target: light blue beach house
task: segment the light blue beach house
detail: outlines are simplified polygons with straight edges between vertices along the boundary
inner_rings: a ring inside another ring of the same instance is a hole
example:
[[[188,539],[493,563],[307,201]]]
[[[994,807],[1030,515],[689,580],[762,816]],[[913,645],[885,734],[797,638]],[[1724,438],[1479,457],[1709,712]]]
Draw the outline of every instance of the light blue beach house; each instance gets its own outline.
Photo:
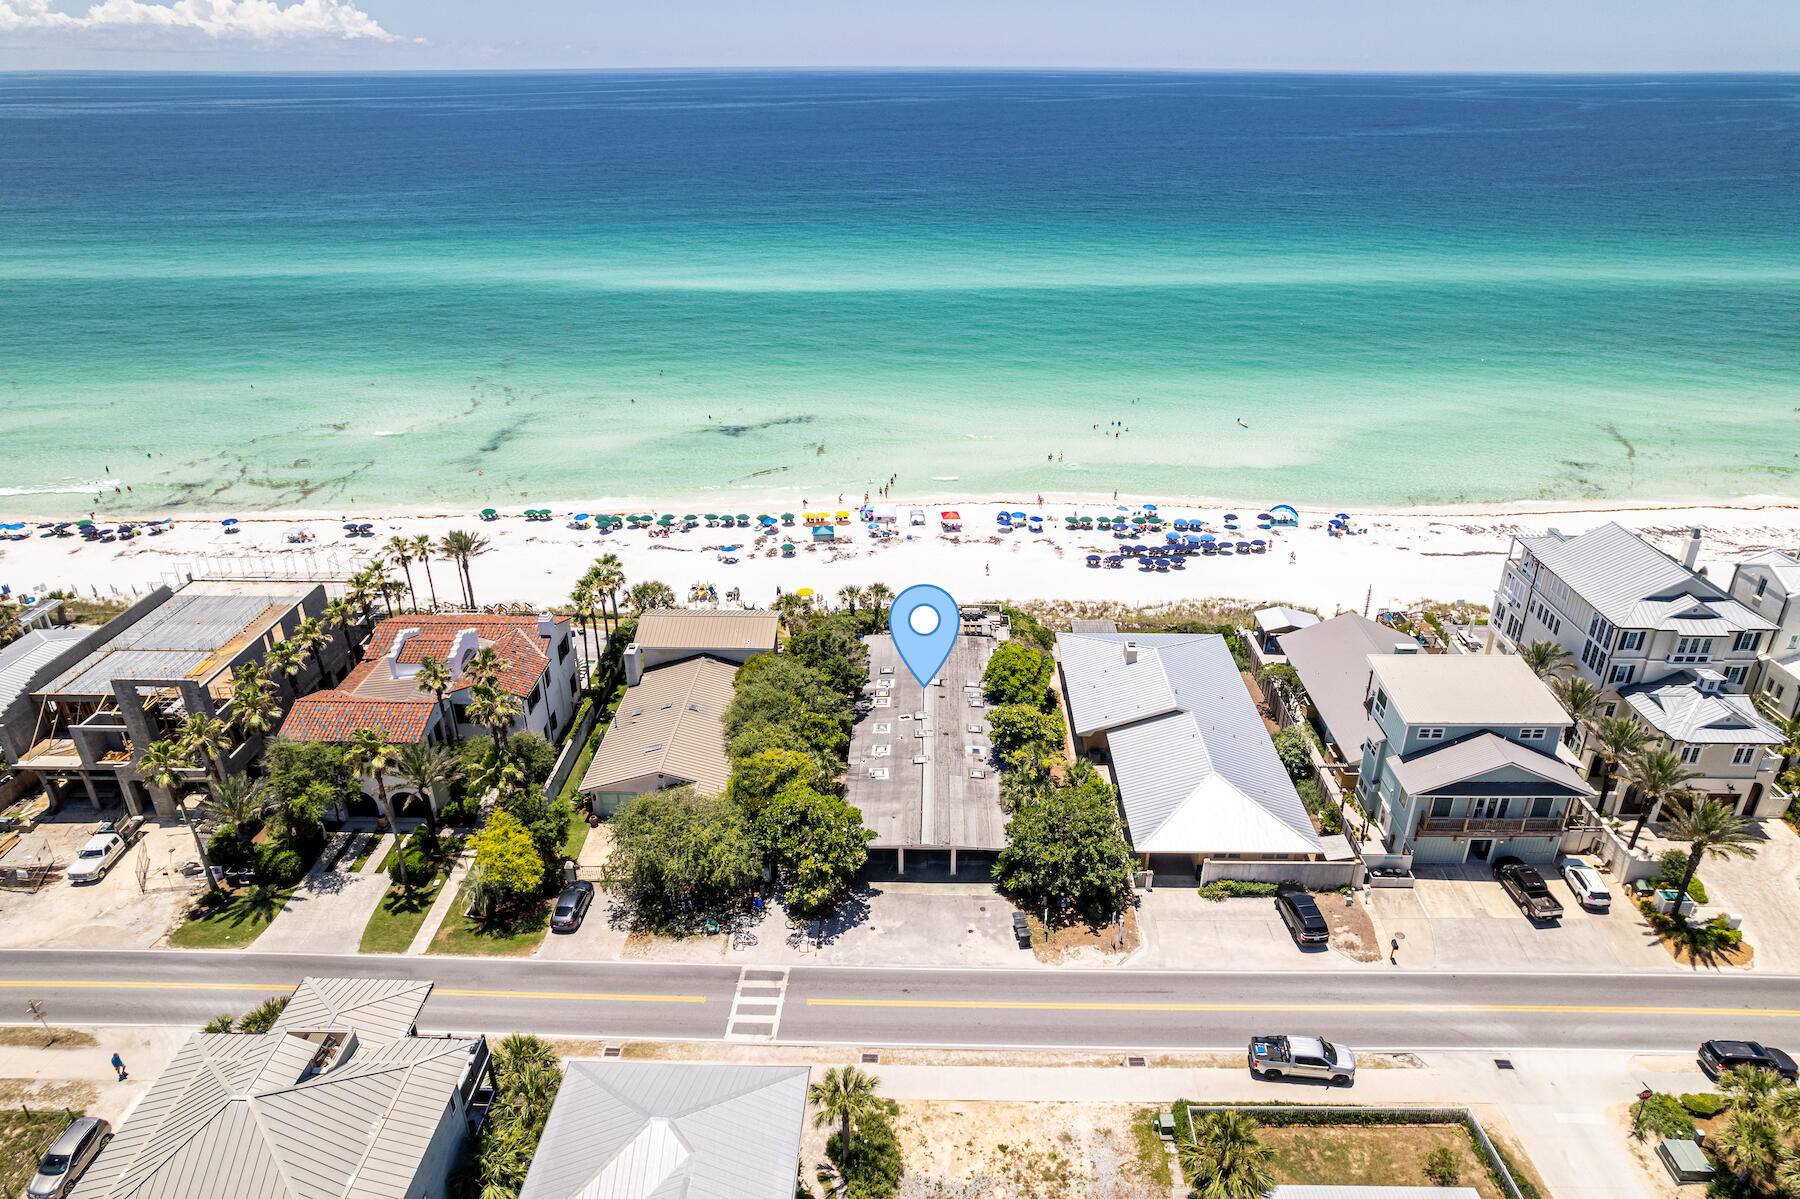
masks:
[[[1371,655],[1367,706],[1373,727],[1364,746],[1356,797],[1394,855],[1410,855],[1413,865],[1456,864],[1510,855],[1529,862],[1548,863],[1556,857],[1572,804],[1593,794],[1560,748],[1570,720],[1551,692],[1518,657],[1507,655],[1432,655],[1405,653]]]

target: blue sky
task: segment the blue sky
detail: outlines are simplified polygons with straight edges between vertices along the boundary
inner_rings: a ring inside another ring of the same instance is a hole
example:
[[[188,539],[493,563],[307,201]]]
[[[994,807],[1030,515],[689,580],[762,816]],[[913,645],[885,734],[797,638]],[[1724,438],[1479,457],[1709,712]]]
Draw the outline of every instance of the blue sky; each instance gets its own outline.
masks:
[[[669,67],[1026,67],[1401,71],[1800,71],[1800,0],[768,0],[162,0],[0,0],[0,69],[405,69]]]

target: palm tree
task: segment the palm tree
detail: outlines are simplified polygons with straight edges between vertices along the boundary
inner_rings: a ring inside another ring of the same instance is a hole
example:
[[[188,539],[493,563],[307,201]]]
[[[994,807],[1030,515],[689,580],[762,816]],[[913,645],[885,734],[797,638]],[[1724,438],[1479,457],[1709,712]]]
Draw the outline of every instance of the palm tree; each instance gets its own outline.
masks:
[[[598,598],[595,586],[590,577],[584,577],[571,592],[570,600],[583,636],[583,661],[591,665],[593,658],[589,632],[593,611]]]
[[[854,616],[858,599],[861,597],[861,589],[853,583],[839,588],[837,592],[838,598],[847,605],[850,613]]]
[[[597,591],[605,593],[611,601],[612,607],[611,625],[607,628],[608,636],[619,621],[618,592],[625,586],[626,578],[621,562],[615,554],[609,553],[598,559],[589,574]]]
[[[372,599],[375,597],[378,572],[366,569],[355,574],[350,578],[346,598],[348,602],[361,611],[363,623],[370,625],[373,621]]]
[[[628,600],[639,615],[649,610],[674,607],[676,597],[672,589],[665,583],[653,579],[635,584],[627,593]]]
[[[409,589],[407,584],[397,579],[385,579],[378,585],[385,601],[398,602],[408,594]]]
[[[880,1078],[862,1071],[855,1066],[827,1069],[820,1082],[810,1085],[808,1092],[808,1102],[819,1109],[814,1118],[814,1127],[823,1127],[837,1121],[840,1128],[840,1159],[846,1165],[851,1152],[853,1126],[857,1121],[873,1115],[879,1110],[881,1101],[876,1096]]]
[[[414,613],[418,612],[417,598],[414,590],[410,569],[415,544],[412,539],[399,535],[395,535],[389,539],[384,549],[399,565],[404,573],[407,592],[411,595]]]
[[[486,538],[480,535],[461,530],[451,530],[444,535],[438,546],[440,556],[450,559],[457,565],[462,581],[466,604],[471,608],[475,608],[475,603],[469,566],[472,559],[489,551],[491,547]]]
[[[1259,1199],[1275,1186],[1276,1180],[1270,1168],[1275,1149],[1260,1142],[1258,1122],[1239,1111],[1220,1111],[1207,1114],[1194,1126],[1194,1140],[1180,1147],[1181,1166],[1202,1199]]]
[[[809,608],[807,599],[791,592],[786,592],[776,598],[771,608],[778,614],[781,623],[790,633],[794,631],[801,617]]]
[[[1752,821],[1739,815],[1724,804],[1708,799],[1698,805],[1681,811],[1669,823],[1669,838],[1689,843],[1688,860],[1677,896],[1684,896],[1703,858],[1757,857],[1760,835]]]
[[[282,676],[291,683],[304,668],[305,653],[303,648],[290,638],[275,645],[264,655],[265,670],[272,676]]]
[[[453,712],[446,703],[446,696],[453,689],[455,681],[446,663],[429,655],[421,657],[418,672],[414,676],[420,688],[432,691],[439,709],[445,712],[453,741],[460,741]]]
[[[1775,1180],[1784,1131],[1782,1123],[1761,1112],[1741,1110],[1733,1112],[1723,1126],[1708,1137],[1709,1145],[1729,1167],[1747,1180],[1757,1193],[1768,1193]]]
[[[1569,650],[1554,642],[1541,640],[1532,642],[1520,650],[1520,656],[1528,667],[1541,679],[1550,677],[1570,668]]]
[[[234,672],[233,694],[231,701],[232,725],[245,736],[266,737],[276,729],[283,712],[271,687],[258,665],[247,663]]]
[[[1670,799],[1685,798],[1693,794],[1685,783],[1698,776],[1698,772],[1687,768],[1676,753],[1664,750],[1654,749],[1640,752],[1627,763],[1626,772],[1632,789],[1636,791],[1642,807],[1627,847],[1634,848],[1652,812]]]
[[[421,563],[426,573],[432,609],[436,608],[435,584],[430,567],[431,555],[434,549],[434,545],[429,535],[419,534],[412,539],[410,545],[410,556]]]
[[[198,756],[208,773],[217,781],[223,777],[217,758],[231,745],[229,726],[200,712],[189,716],[178,728],[179,743],[185,753]]]
[[[392,599],[394,594],[390,588],[391,579],[387,573],[387,566],[384,560],[378,557],[370,558],[367,568],[360,576],[365,590],[370,597],[380,597],[383,601],[386,615],[391,618],[393,614]]]
[[[200,806],[200,813],[206,820],[237,826],[260,820],[263,808],[263,798],[260,787],[252,783],[246,775],[238,774],[209,784],[207,797]]]
[[[509,661],[500,657],[497,651],[491,646],[482,646],[470,654],[465,665],[465,670],[476,684],[491,686],[495,684],[500,676],[510,665]]]
[[[1766,718],[1778,728],[1782,740],[1776,747],[1781,756],[1781,768],[1776,774],[1784,774],[1796,761],[1800,761],[1800,714],[1791,717],[1782,715],[1778,709],[1764,697],[1759,696],[1755,704]]]
[[[1578,676],[1566,678],[1553,678],[1549,684],[1552,693],[1571,718],[1573,724],[1567,735],[1572,739],[1577,727],[1585,725],[1604,695],[1602,688]]]
[[[880,628],[883,601],[891,598],[894,593],[888,586],[878,581],[873,583],[868,587],[867,592],[870,601],[874,608],[877,617],[876,626]]]
[[[435,836],[437,829],[434,792],[437,787],[448,783],[460,776],[460,764],[455,754],[446,747],[415,743],[400,749],[397,762],[397,773],[415,788],[425,803],[427,825]]]
[[[1800,1090],[1774,1072],[1740,1065],[1720,1074],[1717,1086],[1729,1097],[1734,1110],[1765,1113],[1785,1123],[1800,1115]]]
[[[322,610],[322,620],[336,626],[343,636],[347,654],[354,648],[355,642],[351,632],[351,625],[356,615],[356,610],[348,598],[340,598],[329,601]]]
[[[472,688],[469,715],[474,722],[490,729],[496,749],[504,749],[513,720],[524,710],[516,696],[496,686],[477,684]]]
[[[1594,781],[1590,769],[1590,780],[1596,789],[1598,801],[1603,804],[1607,793],[1613,782],[1619,763],[1633,759],[1645,749],[1649,739],[1646,727],[1630,717],[1603,717],[1592,726],[1590,745],[1594,752],[1596,765],[1604,766],[1600,780]]]
[[[397,765],[397,753],[380,729],[364,728],[355,731],[347,747],[346,762],[357,775],[371,777],[377,786],[380,803],[390,829],[396,836],[399,882],[404,890],[407,886],[404,846],[400,841],[396,817],[385,784],[385,774]]]
[[[324,676],[322,647],[330,642],[331,636],[317,618],[308,618],[301,621],[290,636],[289,640],[298,644],[302,651],[312,659],[319,672],[319,682],[323,684]]]
[[[192,762],[181,747],[171,741],[159,740],[148,745],[138,763],[139,774],[149,784],[167,791],[180,808],[178,792],[182,782],[180,771],[191,768]],[[206,849],[199,833],[198,820],[188,819],[182,806],[183,821],[188,825],[195,844],[197,855],[203,867],[209,888],[216,888],[217,884]]]

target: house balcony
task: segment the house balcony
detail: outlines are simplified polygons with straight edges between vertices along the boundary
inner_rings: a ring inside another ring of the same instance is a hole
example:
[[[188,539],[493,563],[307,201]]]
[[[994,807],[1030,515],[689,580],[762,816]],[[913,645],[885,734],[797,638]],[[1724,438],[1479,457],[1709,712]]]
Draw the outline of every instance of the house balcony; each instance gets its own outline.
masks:
[[[1548,837],[1560,835],[1564,828],[1564,821],[1561,817],[1513,819],[1446,817],[1427,817],[1422,819],[1417,836],[1484,837]]]

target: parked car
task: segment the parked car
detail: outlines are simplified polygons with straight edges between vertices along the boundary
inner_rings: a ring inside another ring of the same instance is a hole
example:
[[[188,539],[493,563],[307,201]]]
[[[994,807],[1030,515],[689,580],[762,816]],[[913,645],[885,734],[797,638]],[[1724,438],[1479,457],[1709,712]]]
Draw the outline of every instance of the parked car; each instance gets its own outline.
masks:
[[[566,886],[559,895],[552,915],[550,925],[553,931],[574,931],[579,927],[593,899],[594,887],[591,882],[577,881]]]
[[[1270,1079],[1289,1077],[1322,1079],[1330,1083],[1347,1085],[1353,1081],[1356,1070],[1355,1054],[1346,1047],[1317,1036],[1254,1036],[1249,1044],[1248,1061],[1253,1074]]]
[[[67,876],[71,883],[79,884],[99,882],[123,854],[127,847],[125,840],[116,833],[100,833],[90,838],[78,852],[76,859],[67,872]]]
[[[140,816],[130,816],[117,821],[108,821],[100,825],[96,830],[96,835],[112,833],[120,836],[128,846],[138,840],[142,833],[145,819]]]
[[[1277,911],[1298,945],[1324,944],[1329,941],[1330,928],[1316,902],[1310,895],[1299,892],[1284,892],[1276,896],[1275,903]]]
[[[1558,920],[1563,912],[1563,908],[1550,892],[1546,883],[1538,871],[1514,857],[1506,856],[1496,860],[1493,868],[1495,877],[1525,913],[1534,920]]]
[[[1591,910],[1607,912],[1610,908],[1610,893],[1597,870],[1576,858],[1564,858],[1561,864],[1563,878],[1581,905]]]
[[[26,1199],[60,1199],[71,1191],[83,1172],[112,1137],[109,1121],[94,1117],[82,1117],[74,1120],[55,1141],[43,1158],[25,1190]]]
[[[1781,1050],[1752,1041],[1714,1039],[1703,1043],[1698,1050],[1699,1063],[1708,1077],[1716,1080],[1723,1071],[1742,1066],[1772,1071],[1791,1082],[1797,1079],[1797,1068],[1794,1059]]]

